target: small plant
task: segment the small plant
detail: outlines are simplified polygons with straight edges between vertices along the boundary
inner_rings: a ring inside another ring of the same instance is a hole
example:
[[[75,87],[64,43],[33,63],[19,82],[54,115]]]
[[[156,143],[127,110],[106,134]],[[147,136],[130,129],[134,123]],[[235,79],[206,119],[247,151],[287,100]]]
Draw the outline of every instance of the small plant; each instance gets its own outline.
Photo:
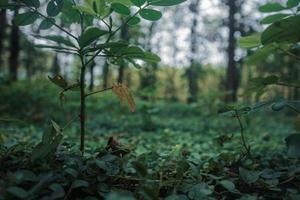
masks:
[[[300,0],[287,0],[285,4],[269,2],[263,5],[259,8],[259,12],[270,14],[261,20],[261,24],[269,25],[266,29],[260,33],[256,33],[239,39],[239,46],[253,51],[251,55],[247,58],[247,62],[250,64],[254,62],[256,64],[266,59],[271,55],[280,53],[289,56],[289,58],[296,62],[300,62],[300,58],[296,51],[299,49],[300,36]],[[269,89],[268,86],[280,86],[298,89],[300,88],[299,81],[291,82],[287,82],[281,81],[282,77],[273,75],[270,75],[266,77],[257,77],[252,79],[245,94],[248,95],[256,92],[256,99],[259,99]],[[256,106],[250,108],[249,112],[269,105],[273,111],[280,111],[287,107],[299,115],[300,111],[295,105],[300,103],[298,99],[291,101],[292,100],[278,99],[274,99],[268,100],[263,102],[259,102]],[[293,134],[293,138],[299,140],[300,134]],[[290,135],[286,140],[288,147],[290,142]],[[299,149],[298,145],[297,149]]]
[[[19,26],[25,26],[40,21],[39,30],[45,30],[53,27],[64,33],[59,35],[39,35],[34,37],[45,39],[55,44],[53,45],[36,45],[40,48],[49,48],[57,52],[72,54],[78,57],[81,63],[79,80],[74,82],[70,81],[59,75],[48,78],[55,84],[61,88],[60,98],[63,99],[64,93],[73,90],[80,90],[80,127],[81,138],[80,149],[83,154],[85,146],[86,100],[89,96],[106,91],[111,90],[120,97],[121,102],[126,98],[133,112],[135,109],[134,102],[128,89],[122,84],[113,86],[104,90],[88,93],[86,92],[85,81],[85,77],[86,71],[90,64],[98,57],[108,58],[112,64],[127,63],[139,67],[136,60],[141,60],[147,62],[159,62],[160,58],[156,55],[124,41],[117,40],[116,34],[125,26],[131,26],[139,24],[142,18],[146,20],[153,21],[159,20],[163,15],[160,11],[153,9],[156,6],[172,6],[184,2],[185,0],[107,0],[87,0],[83,1],[69,0],[52,0],[46,1],[46,13],[42,12],[44,4],[41,4],[39,0],[0,0],[0,9],[20,10],[19,14],[15,15],[12,23]],[[122,16],[125,20],[121,25],[117,26],[117,18],[116,14]],[[76,24],[78,31],[71,31],[71,25]]]

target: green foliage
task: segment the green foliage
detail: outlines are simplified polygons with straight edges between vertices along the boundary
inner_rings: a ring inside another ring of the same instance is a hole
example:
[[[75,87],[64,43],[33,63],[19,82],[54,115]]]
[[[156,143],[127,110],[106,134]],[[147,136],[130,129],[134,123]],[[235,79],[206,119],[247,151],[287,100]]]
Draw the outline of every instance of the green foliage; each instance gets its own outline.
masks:
[[[261,38],[260,34],[255,34],[250,36],[244,37],[239,39],[239,46],[242,48],[250,48],[259,47],[261,44]]]
[[[243,157],[238,134],[239,130],[238,124],[232,123],[231,119],[215,116],[203,110],[205,103],[192,106],[181,103],[157,102],[152,103],[149,111],[156,129],[145,131],[141,113],[130,114],[126,109],[117,109],[118,101],[105,94],[100,100],[96,97],[91,97],[88,105],[89,115],[93,120],[88,122],[89,134],[87,138],[86,156],[82,157],[75,142],[77,140],[78,126],[62,130],[56,123],[52,123],[48,132],[44,128],[42,124],[34,123],[35,128],[28,129],[28,123],[18,126],[14,123],[5,122],[6,126],[1,124],[0,131],[3,135],[3,144],[0,151],[0,159],[4,161],[0,168],[2,178],[0,182],[1,194],[2,199],[16,199],[20,194],[25,199],[40,199],[44,197],[73,199],[78,198],[119,198],[144,199],[158,196],[163,199],[203,199],[207,198],[216,199],[221,198],[234,199],[249,195],[264,198],[267,194],[271,198],[287,198],[293,195],[298,195],[297,188],[299,172],[295,169],[300,165],[286,157],[287,152],[282,138],[293,130],[292,117],[286,117],[282,114],[274,115],[262,112],[255,112],[247,129],[251,137],[247,138],[252,147],[252,157],[247,159]],[[72,116],[79,96],[69,93],[67,97],[69,103],[62,107],[55,107],[56,103],[51,97],[55,95],[60,87],[49,88],[51,84],[41,81],[30,84],[23,82],[1,90],[1,105],[10,108],[0,113],[9,113],[13,116],[22,118],[27,111],[17,108],[18,104],[34,106],[36,110],[25,118],[29,119],[34,118],[37,113],[46,113],[48,109],[53,108],[50,112],[50,116],[46,116],[40,121],[44,121],[54,115],[60,124],[66,121],[68,116]],[[52,136],[63,134],[64,140],[55,149]],[[218,145],[217,138],[221,134],[229,135],[233,137],[223,142],[223,146]],[[39,149],[39,144],[41,133],[45,133],[42,138],[48,148]],[[151,102],[138,101],[138,110]],[[239,113],[251,113],[247,108],[240,106]],[[114,137],[113,142],[106,143],[103,138]],[[37,152],[46,154],[32,161]],[[15,138],[20,142],[11,142]],[[19,189],[10,189],[15,186]],[[44,103],[40,106],[37,102]],[[11,131],[13,126],[15,131]],[[52,148],[52,152],[47,153]],[[291,182],[283,183],[287,180]]]
[[[21,26],[25,26],[33,23],[38,19],[39,15],[37,13],[33,12],[27,12],[23,13],[16,15],[13,21],[16,25]]]
[[[46,9],[48,16],[53,17],[57,16],[62,10],[63,8],[64,1],[60,0],[52,0],[48,3],[47,7],[47,11]]]
[[[108,31],[102,30],[97,27],[90,27],[86,29],[80,37],[79,40],[79,44],[81,48],[83,48],[89,45],[100,37],[104,35],[109,33]]]
[[[145,19],[148,20],[152,21],[156,21],[160,19],[162,16],[161,12],[157,11],[158,10],[148,9],[144,9],[140,12],[140,16]]]

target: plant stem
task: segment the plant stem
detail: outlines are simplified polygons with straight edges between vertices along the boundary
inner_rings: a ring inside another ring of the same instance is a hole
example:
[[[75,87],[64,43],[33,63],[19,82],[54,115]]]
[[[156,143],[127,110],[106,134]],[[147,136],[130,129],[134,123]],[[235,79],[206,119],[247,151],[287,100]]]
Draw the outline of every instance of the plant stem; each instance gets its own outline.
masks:
[[[300,57],[298,55],[294,54],[291,52],[280,47],[278,47],[279,50],[288,55],[299,61],[300,61]]]
[[[235,110],[235,114],[238,121],[239,122],[240,130],[241,137],[242,143],[247,153],[247,155],[250,155],[250,149],[246,142],[244,134],[244,127],[243,125],[240,117],[237,110]]]
[[[85,98],[85,77],[86,65],[84,60],[85,58],[82,54],[80,57],[81,61],[81,65],[80,82],[80,128],[80,150],[83,156],[84,153],[85,143],[85,121],[86,115]]]
[[[300,85],[293,84],[280,82],[275,84],[277,85],[289,87],[300,88]]]
[[[300,111],[296,108],[293,106],[289,104],[287,106],[292,110],[297,113],[300,114]]]
[[[86,97],[99,93],[113,89],[113,87],[108,87],[110,88],[107,88],[97,91],[92,92],[85,95],[85,97]]]
[[[117,29],[110,33],[105,43],[108,43],[113,36],[125,25],[134,17],[139,14],[139,12],[148,6],[149,5],[148,3],[143,7],[141,8],[129,18],[120,26]],[[85,63],[88,64],[94,60],[103,50],[104,49],[100,49]]]

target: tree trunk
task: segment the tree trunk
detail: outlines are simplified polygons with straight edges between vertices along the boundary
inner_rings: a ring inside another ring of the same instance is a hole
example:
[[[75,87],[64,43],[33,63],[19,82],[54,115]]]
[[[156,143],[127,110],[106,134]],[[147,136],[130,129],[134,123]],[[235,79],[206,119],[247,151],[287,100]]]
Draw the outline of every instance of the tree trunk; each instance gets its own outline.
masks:
[[[123,83],[124,77],[124,72],[125,66],[123,61],[122,61],[118,70],[118,83]]]
[[[89,67],[90,69],[89,73],[90,71],[90,80],[89,89],[91,92],[94,88],[94,69],[96,64],[94,60],[90,65]]]
[[[228,1],[229,11],[229,25],[228,23],[229,30],[228,47],[227,52],[228,56],[227,73],[227,79],[226,88],[229,93],[226,96],[226,102],[235,102],[237,99],[238,79],[238,75],[237,66],[235,59],[236,41],[235,37],[236,27],[236,21],[235,17],[234,17],[237,12],[237,9],[236,0],[230,0]]]
[[[19,33],[19,27],[17,26],[13,23],[11,28],[10,41],[10,53],[9,64],[10,80],[12,81],[16,81],[17,79],[17,73],[19,62],[18,63],[19,57],[20,48],[19,41],[20,36]],[[17,9],[14,13],[14,17],[15,16],[18,14],[18,10]]]
[[[105,62],[103,66],[103,70],[102,75],[103,73],[103,89],[106,89],[108,86],[108,80],[109,70],[109,66],[107,62]]]
[[[118,73],[118,83],[123,83],[124,79],[125,64],[124,61],[122,61],[119,68]],[[125,41],[128,41],[129,39],[129,34],[128,25],[125,24],[122,28],[121,31],[121,39]]]
[[[56,75],[60,73],[60,69],[58,57],[58,53],[57,55],[56,53],[53,59],[52,67],[51,71],[53,75]]]
[[[195,64],[195,57],[197,53],[197,32],[198,20],[199,8],[200,0],[197,0],[191,3],[189,8],[193,15],[191,30],[191,42],[190,46],[191,50],[190,67],[186,72],[188,83],[189,94],[188,101],[190,103],[195,102],[197,101],[198,91],[199,90],[198,85],[198,66],[196,62]]]
[[[143,70],[141,70],[140,77],[140,89],[142,90],[151,87],[154,92],[155,88],[156,76],[156,71],[158,67],[158,64],[156,63],[152,63],[154,64],[150,64]],[[152,47],[151,46],[151,39],[153,35],[156,24],[154,21],[150,26],[149,28],[148,39],[147,37],[148,41],[146,42],[145,43],[145,49],[147,49],[151,52]],[[147,99],[147,97],[143,97],[141,98]]]
[[[0,31],[0,70],[2,67],[2,65],[4,62],[2,57],[3,53],[4,42],[6,27],[6,9],[2,9],[1,11],[0,9],[0,28],[1,26]]]

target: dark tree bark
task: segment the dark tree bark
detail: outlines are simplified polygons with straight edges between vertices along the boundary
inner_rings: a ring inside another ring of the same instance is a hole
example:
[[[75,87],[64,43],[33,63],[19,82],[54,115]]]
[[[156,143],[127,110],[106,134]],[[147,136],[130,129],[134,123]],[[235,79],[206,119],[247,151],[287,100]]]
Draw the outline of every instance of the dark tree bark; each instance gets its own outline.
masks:
[[[188,81],[188,85],[189,93],[188,102],[190,103],[195,102],[197,101],[198,91],[199,91],[198,84],[198,66],[196,62],[195,64],[195,56],[197,52],[197,32],[198,20],[199,8],[200,0],[196,0],[192,2],[191,3],[189,8],[193,15],[193,16],[191,28],[191,40],[190,49],[191,53],[190,66],[187,70],[186,73]]]
[[[148,66],[143,70],[145,71],[141,71],[140,76],[140,89],[144,89],[146,88],[153,87],[153,90],[155,90],[156,76],[156,71],[158,67],[158,65],[159,64],[155,63]],[[151,25],[150,25],[148,34],[147,39],[148,40],[145,46],[145,49],[147,49],[151,52],[152,49],[151,44],[151,39],[153,35],[156,24],[154,21]],[[148,97],[142,97],[146,99]]]
[[[3,51],[5,35],[6,27],[7,23],[6,25],[6,9],[2,9],[1,11],[0,9],[0,68],[2,68],[2,64],[4,63],[2,55],[3,55]]]
[[[124,77],[125,65],[123,61],[122,61],[119,67],[118,72],[118,83],[123,83]]]
[[[9,64],[10,80],[12,81],[16,81],[17,79],[17,72],[19,63],[20,41],[19,42],[20,38],[19,27],[17,26],[13,23],[11,28],[10,39],[10,53]],[[18,14],[18,10],[17,9],[14,13],[14,17],[15,16]]]
[[[90,73],[90,80],[89,89],[91,92],[94,88],[94,69],[96,65],[95,61],[93,61],[89,67]]]
[[[125,64],[124,61],[122,61],[119,68],[118,73],[118,83],[123,83],[124,79]],[[124,25],[121,30],[121,39],[125,41],[128,41],[129,39],[129,34],[128,25]]]
[[[60,69],[58,57],[58,53],[57,55],[56,53],[53,59],[52,67],[51,72],[53,75],[56,75],[60,73]]]
[[[103,66],[103,72],[102,70],[103,80],[103,89],[109,88],[108,87],[108,80],[109,70],[109,66],[107,62],[105,62]]]
[[[34,59],[33,54],[34,56],[33,51],[27,51],[29,52],[25,52],[26,59],[25,57],[24,63],[26,71],[26,78],[30,80],[33,74],[33,61]]]
[[[237,1],[235,0],[228,0],[229,14],[229,19],[228,26],[229,30],[228,47],[227,51],[228,57],[227,71],[226,75],[227,79],[226,84],[226,88],[229,93],[226,96],[226,102],[235,102],[237,99],[238,79],[238,75],[237,64],[235,60],[236,41],[235,34],[237,30],[236,29],[236,23],[235,15],[237,12]]]

